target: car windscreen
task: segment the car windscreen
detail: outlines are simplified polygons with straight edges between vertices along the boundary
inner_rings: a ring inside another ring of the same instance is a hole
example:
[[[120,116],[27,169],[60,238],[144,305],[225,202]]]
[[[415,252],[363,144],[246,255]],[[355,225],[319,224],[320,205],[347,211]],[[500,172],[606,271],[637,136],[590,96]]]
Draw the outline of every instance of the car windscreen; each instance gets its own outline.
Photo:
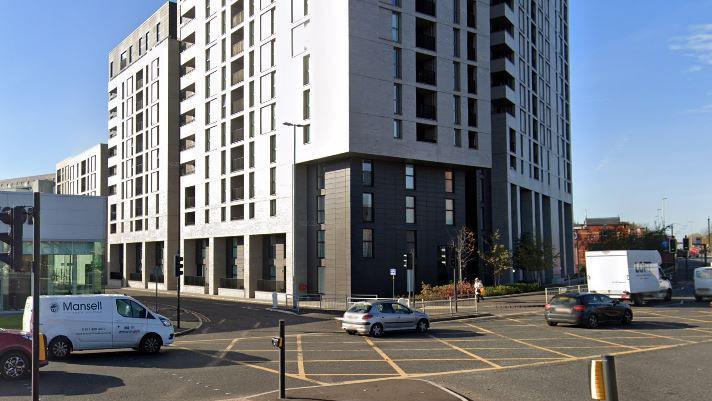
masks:
[[[566,296],[556,296],[551,300],[550,304],[554,305],[571,306],[576,305],[579,303],[577,298],[576,297]]]
[[[371,310],[371,305],[369,304],[356,304],[349,308],[347,312],[354,313],[367,313]]]

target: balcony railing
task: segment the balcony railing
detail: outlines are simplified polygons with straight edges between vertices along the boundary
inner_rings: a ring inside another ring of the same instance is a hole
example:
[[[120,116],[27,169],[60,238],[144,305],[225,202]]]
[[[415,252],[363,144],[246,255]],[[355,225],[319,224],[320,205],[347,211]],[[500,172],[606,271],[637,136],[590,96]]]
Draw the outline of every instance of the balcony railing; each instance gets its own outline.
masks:
[[[185,208],[194,208],[195,206],[195,196],[186,196],[185,199]]]
[[[109,100],[112,100],[117,97],[117,92],[114,91],[109,93]]]
[[[132,272],[134,273],[129,273],[129,280],[134,281],[142,281],[143,279],[143,274],[140,272]]]
[[[184,276],[184,285],[199,286],[205,286],[205,277],[203,276]]]
[[[244,186],[242,187],[231,188],[231,201],[239,201],[244,199]]]
[[[240,171],[244,169],[244,157],[236,157],[231,159],[231,165],[230,163],[231,168],[231,172],[233,172]]]
[[[181,41],[179,49],[181,53],[182,52],[188,49],[194,45],[194,42]]]
[[[234,56],[244,51],[244,40],[240,40],[239,42],[233,44],[232,47],[232,51],[231,55]]]
[[[418,69],[416,76],[417,82],[422,83],[433,85],[436,85],[436,72],[431,70],[422,69]]]
[[[240,11],[239,13],[233,15],[231,19],[231,27],[233,28],[242,23],[243,21],[244,23],[244,11]]]
[[[268,280],[257,280],[256,285],[256,291],[280,292],[285,292],[286,286],[284,281]]]
[[[231,85],[235,85],[243,81],[244,79],[244,69],[242,69],[232,73],[231,78]]]
[[[244,98],[241,98],[237,100],[233,100],[231,103],[231,114],[234,114],[240,112],[244,110]]]
[[[426,34],[416,34],[416,46],[418,47],[427,49],[435,51],[436,49],[436,39],[434,36]]]
[[[244,289],[244,280],[242,279],[230,278],[220,278],[219,288],[238,289]]]
[[[417,104],[416,113],[417,117],[420,118],[430,119],[435,120],[437,115],[437,109],[435,106],[426,104]]]
[[[234,143],[239,142],[244,140],[244,128],[237,128],[231,130],[231,143]]]

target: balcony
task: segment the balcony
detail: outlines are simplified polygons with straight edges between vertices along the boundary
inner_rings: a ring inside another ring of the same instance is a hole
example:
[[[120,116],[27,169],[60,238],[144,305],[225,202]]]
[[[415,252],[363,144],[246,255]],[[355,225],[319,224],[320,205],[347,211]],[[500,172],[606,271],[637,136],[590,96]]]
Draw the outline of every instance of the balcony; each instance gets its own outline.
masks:
[[[243,279],[231,278],[220,278],[219,287],[219,288],[236,289],[244,289],[244,281]]]
[[[504,17],[514,22],[516,19],[513,9],[512,0],[506,1],[493,1],[490,8],[490,17],[495,18]]]
[[[244,76],[243,57],[239,58],[231,63],[231,86],[236,85],[244,81]]]
[[[109,113],[109,118],[110,120],[117,117],[117,108],[115,107],[111,109]]]
[[[232,156],[230,160],[230,171],[233,172],[243,171],[244,169],[244,157],[240,156]]]
[[[436,67],[437,59],[433,56],[420,53],[416,53],[416,82],[431,85],[436,85],[437,80]]]
[[[476,34],[469,32],[468,31],[467,38],[467,59],[470,61],[476,61],[477,59],[477,41]]]
[[[179,48],[180,52],[183,52],[191,47],[195,44],[195,33],[193,32],[187,36],[180,42],[180,46]]]
[[[230,192],[231,194],[230,200],[233,201],[240,201],[244,200],[244,187],[234,187],[236,188],[231,188]]]
[[[188,161],[190,162],[183,163],[180,165],[179,170],[179,175],[182,176],[190,175],[195,173],[195,161]]]
[[[243,29],[241,28],[235,32],[231,36],[231,41],[232,45],[231,48],[231,55],[233,58],[244,51],[244,38]]]
[[[434,17],[436,16],[436,4],[434,0],[416,0],[415,8],[416,12],[425,14],[430,15]]]
[[[416,137],[417,141],[424,142],[433,143],[437,143],[437,126],[424,124],[416,124]]]
[[[116,98],[117,96],[117,88],[113,88],[109,93],[109,100],[112,100]]]
[[[244,91],[243,87],[239,87],[231,92],[231,114],[235,114],[244,111]]]
[[[236,27],[244,22],[244,5],[242,1],[233,4],[230,9],[231,19],[231,29]]]
[[[436,92],[430,90],[418,88],[416,90],[416,117],[421,118],[435,120],[437,119],[437,97]]]
[[[433,51],[436,51],[436,25],[434,22],[424,19],[420,18],[416,18],[416,47],[417,47]]]
[[[183,101],[190,98],[195,95],[195,84],[192,84],[181,90],[179,98],[181,102],[182,101]]]
[[[244,140],[244,128],[233,128],[231,131],[231,142],[232,144],[240,142]]]
[[[195,137],[194,135],[190,135],[190,136],[179,140],[179,147],[180,151],[183,151],[191,149],[195,147]]]
[[[427,104],[417,104],[416,111],[416,117],[421,118],[435,120],[437,119],[437,110],[436,106]]]
[[[181,25],[186,24],[192,21],[195,17],[195,7],[192,7],[180,16],[180,23]]]
[[[182,65],[181,64],[180,76],[182,77],[192,72],[195,68],[195,58],[193,58]]]
[[[195,119],[195,110],[193,109],[188,111],[180,116],[180,120],[179,122],[180,126],[184,126],[191,123],[196,120]]]
[[[116,127],[109,129],[109,137],[110,139],[115,137],[117,134],[117,129]]]
[[[477,25],[477,16],[476,12],[477,4],[477,0],[468,0],[467,3],[467,24],[468,28],[476,29]]]

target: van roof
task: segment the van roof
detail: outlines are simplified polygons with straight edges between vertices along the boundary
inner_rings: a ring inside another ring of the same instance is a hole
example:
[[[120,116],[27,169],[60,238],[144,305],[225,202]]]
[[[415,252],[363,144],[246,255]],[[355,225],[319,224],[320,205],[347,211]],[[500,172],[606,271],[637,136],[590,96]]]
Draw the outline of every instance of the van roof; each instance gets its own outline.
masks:
[[[104,297],[108,298],[121,297],[125,297],[128,295],[122,294],[77,294],[75,295],[41,295],[41,298],[66,298],[70,297],[77,298],[85,298]]]

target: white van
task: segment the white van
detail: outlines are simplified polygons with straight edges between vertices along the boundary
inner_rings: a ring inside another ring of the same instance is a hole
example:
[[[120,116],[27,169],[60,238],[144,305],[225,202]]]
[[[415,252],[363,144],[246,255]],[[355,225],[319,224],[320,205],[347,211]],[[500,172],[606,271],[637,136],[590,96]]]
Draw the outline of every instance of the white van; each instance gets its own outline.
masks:
[[[586,251],[586,270],[588,286],[588,291],[607,295],[613,298],[631,301],[637,305],[641,305],[646,300],[651,299],[672,300],[672,291],[670,279],[665,274],[660,267],[662,262],[659,252],[655,250],[625,250],[621,251]]]
[[[40,296],[40,330],[47,338],[49,356],[55,359],[64,359],[73,351],[102,349],[133,348],[145,353],[157,353],[163,345],[171,345],[174,339],[174,332],[171,321],[164,317],[148,310],[148,308],[129,295],[80,295]],[[32,298],[28,297],[23,317],[23,330],[30,331],[32,318]]]
[[[708,266],[704,267],[699,267],[694,270],[694,294],[696,301],[701,301],[706,298],[708,299],[712,298],[712,266]]]

